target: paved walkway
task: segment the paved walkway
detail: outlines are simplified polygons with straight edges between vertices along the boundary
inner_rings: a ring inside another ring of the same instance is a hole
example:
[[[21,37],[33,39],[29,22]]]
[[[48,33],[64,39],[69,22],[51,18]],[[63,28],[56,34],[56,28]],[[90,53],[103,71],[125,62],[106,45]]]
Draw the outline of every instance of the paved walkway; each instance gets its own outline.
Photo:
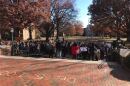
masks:
[[[58,59],[39,58],[23,57],[15,57],[7,56],[9,57],[4,56],[0,56],[0,86],[130,86],[130,73],[122,69],[119,64],[111,63],[107,64],[106,62],[100,61],[94,61],[96,62],[90,61],[78,61],[74,60]]]

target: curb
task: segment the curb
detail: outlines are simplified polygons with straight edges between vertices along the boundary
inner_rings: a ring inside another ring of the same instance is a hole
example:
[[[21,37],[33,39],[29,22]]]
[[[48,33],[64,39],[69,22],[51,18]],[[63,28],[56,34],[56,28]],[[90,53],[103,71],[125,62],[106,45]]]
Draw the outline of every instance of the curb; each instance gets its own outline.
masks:
[[[106,62],[101,60],[97,61],[92,61],[80,60],[66,59],[52,58],[37,58],[29,57],[15,56],[8,56],[0,55],[0,58],[11,59],[25,60],[30,60],[43,61],[55,61],[68,62],[78,63],[89,64],[103,64],[110,65],[114,65],[117,63],[111,62]]]

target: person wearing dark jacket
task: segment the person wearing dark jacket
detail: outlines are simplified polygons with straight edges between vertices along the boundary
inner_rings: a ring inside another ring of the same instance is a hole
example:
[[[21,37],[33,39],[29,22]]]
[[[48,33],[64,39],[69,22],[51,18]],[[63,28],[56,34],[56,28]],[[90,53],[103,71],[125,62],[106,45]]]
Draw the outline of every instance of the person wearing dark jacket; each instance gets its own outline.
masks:
[[[59,39],[56,43],[56,57],[61,57],[62,55],[62,43]]]

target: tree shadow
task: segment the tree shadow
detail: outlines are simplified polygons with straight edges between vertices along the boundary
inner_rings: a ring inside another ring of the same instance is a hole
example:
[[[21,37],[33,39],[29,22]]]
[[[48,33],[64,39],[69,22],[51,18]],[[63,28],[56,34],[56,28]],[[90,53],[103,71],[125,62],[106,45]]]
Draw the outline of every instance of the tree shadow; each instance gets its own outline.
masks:
[[[108,62],[108,65],[111,70],[110,75],[111,75],[116,78],[120,80],[126,81],[130,81],[130,73],[123,68],[120,64],[116,63],[112,64]]]

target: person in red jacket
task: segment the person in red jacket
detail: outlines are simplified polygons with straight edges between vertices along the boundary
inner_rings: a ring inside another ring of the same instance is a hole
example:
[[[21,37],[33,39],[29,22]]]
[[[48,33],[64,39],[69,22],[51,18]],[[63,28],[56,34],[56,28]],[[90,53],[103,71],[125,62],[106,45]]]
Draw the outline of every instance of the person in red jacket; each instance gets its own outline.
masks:
[[[79,52],[80,48],[75,42],[71,47],[71,53],[74,59],[77,59],[78,57]]]

